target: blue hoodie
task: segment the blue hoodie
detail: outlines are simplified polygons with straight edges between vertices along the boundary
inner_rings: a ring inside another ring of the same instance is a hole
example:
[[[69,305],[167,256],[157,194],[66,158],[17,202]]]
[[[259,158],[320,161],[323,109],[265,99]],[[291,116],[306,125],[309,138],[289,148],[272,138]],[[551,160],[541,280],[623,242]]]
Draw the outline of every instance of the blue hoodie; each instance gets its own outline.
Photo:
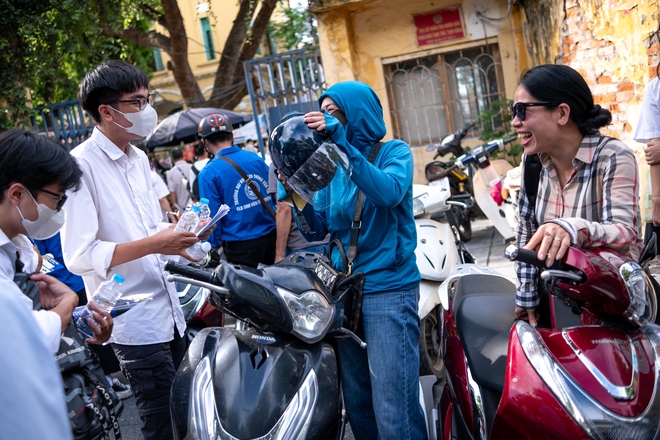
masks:
[[[374,91],[364,83],[351,81],[336,84],[327,90],[319,99],[320,104],[325,97],[330,97],[344,113],[348,122],[345,129],[334,116],[325,113],[326,131],[337,145],[347,154],[352,167],[352,172],[348,186],[340,198],[323,210],[307,205],[303,211],[310,228],[310,232],[301,231],[308,241],[320,240],[330,231],[331,240],[339,239],[347,253],[350,240],[350,228],[359,189],[364,193],[362,220],[353,272],[363,272],[366,278],[364,289],[364,294],[408,290],[418,286],[420,279],[414,252],[417,240],[412,205],[413,161],[409,146],[402,141],[394,140],[383,144],[374,165],[367,160],[372,145],[383,138],[386,132],[380,101]],[[339,252],[334,251],[332,257],[333,265],[336,269],[343,270]],[[330,197],[329,189],[325,189],[318,196]]]

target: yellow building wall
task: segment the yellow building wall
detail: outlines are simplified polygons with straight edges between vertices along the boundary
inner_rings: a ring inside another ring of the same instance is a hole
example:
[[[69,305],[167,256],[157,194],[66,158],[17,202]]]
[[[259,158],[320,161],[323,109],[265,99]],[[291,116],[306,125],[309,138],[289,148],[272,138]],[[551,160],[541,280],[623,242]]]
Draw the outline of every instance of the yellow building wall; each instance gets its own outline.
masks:
[[[386,139],[392,138],[392,123],[385,80],[384,62],[416,58],[442,52],[447,52],[497,42],[500,50],[506,97],[513,98],[520,71],[531,66],[527,51],[521,51],[525,46],[522,36],[521,15],[518,8],[514,7],[508,19],[501,23],[485,22],[486,40],[484,36],[484,24],[476,18],[475,12],[480,11],[490,17],[503,17],[506,12],[506,1],[467,0],[460,4],[466,37],[457,40],[418,47],[415,25],[413,19],[414,15],[457,6],[456,0],[430,2],[426,0],[365,0],[346,3],[332,1],[314,5],[312,9],[317,18],[321,53],[326,80],[329,86],[340,81],[357,80],[370,84],[381,100],[387,131]],[[412,148],[415,164],[415,182],[424,183],[424,167],[433,157],[434,152],[427,152],[425,148]]]
[[[178,4],[181,12],[188,39],[188,58],[191,69],[196,77],[200,88],[206,100],[210,97],[215,79],[215,75],[225,43],[229,35],[239,10],[239,0],[179,0]],[[167,53],[161,51],[164,70],[153,73],[150,83],[151,87],[158,90],[167,101],[181,102],[180,91],[171,72],[167,68],[167,63],[170,59]],[[212,60],[207,60],[200,20],[207,17],[211,25],[214,50],[217,56]],[[283,20],[283,16],[277,7],[271,17],[271,21]],[[208,12],[198,12],[198,5],[208,4]],[[159,32],[168,35],[162,26],[156,25],[155,29]],[[243,108],[241,103],[237,111],[250,111],[247,105]],[[284,2],[288,6],[288,0]]]

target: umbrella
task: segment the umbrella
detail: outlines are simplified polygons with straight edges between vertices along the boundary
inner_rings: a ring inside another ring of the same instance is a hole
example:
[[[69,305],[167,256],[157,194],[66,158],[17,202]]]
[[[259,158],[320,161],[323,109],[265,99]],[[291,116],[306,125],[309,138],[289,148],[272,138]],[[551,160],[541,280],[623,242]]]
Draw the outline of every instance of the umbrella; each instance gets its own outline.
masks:
[[[252,116],[245,114],[217,108],[191,108],[173,114],[161,121],[150,135],[144,140],[143,145],[152,150],[156,147],[177,145],[181,143],[189,143],[197,140],[198,124],[204,117],[212,113],[222,113],[228,117],[234,127],[240,126],[252,120]]]

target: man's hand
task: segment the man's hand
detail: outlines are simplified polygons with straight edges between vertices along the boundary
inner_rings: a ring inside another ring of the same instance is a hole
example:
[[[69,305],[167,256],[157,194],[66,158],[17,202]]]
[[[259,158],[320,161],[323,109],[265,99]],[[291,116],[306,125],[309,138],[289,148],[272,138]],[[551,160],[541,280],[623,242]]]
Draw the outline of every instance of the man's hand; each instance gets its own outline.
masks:
[[[199,240],[203,241],[207,239],[211,234],[214,228],[216,228],[216,224],[214,224],[206,231],[202,234],[198,236]]]
[[[63,283],[51,276],[39,273],[31,276],[30,278],[36,282],[40,290],[40,300],[42,309],[47,310],[51,310],[64,302],[63,305],[70,306],[72,305],[71,310],[77,306],[79,299],[76,293]]]
[[[40,290],[40,300],[42,309],[51,311],[59,315],[61,322],[61,333],[63,333],[71,319],[72,313],[79,301],[78,295],[65,285],[51,276],[43,274],[35,274],[30,277],[37,283]]]
[[[537,326],[537,322],[540,317],[536,312],[536,308],[524,308],[516,306],[514,314],[516,320],[524,320],[528,321],[531,325],[535,327]]]
[[[552,265],[554,261],[563,258],[571,244],[570,234],[564,228],[557,224],[549,222],[542,225],[539,228],[529,241],[524,247],[524,249],[531,250],[536,250],[538,247],[537,258],[540,260],[545,260],[548,266]]]
[[[191,257],[184,251],[189,247],[195,244],[200,239],[193,234],[195,233],[183,231],[174,231],[174,224],[152,236],[150,238],[154,243],[158,253],[166,255],[179,255],[189,259]]]
[[[644,149],[645,157],[646,160],[649,165],[655,165],[660,164],[660,138],[654,138],[649,141]]]
[[[94,337],[86,339],[87,342],[91,344],[96,344],[100,345],[109,340],[113,328],[114,322],[109,313],[104,310],[94,302],[90,302],[89,307],[92,311],[93,319],[88,318],[88,323],[91,330],[94,334]]]

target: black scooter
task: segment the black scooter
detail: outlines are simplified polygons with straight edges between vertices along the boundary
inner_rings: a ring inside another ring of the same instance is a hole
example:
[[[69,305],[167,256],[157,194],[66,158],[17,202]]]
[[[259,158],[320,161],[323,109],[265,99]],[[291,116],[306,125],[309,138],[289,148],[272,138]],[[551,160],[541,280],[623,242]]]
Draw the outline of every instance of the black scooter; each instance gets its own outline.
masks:
[[[171,395],[171,410],[176,438],[199,439],[342,439],[347,418],[342,403],[336,356],[331,340],[337,337],[351,337],[364,348],[365,343],[344,327],[346,313],[341,299],[334,296],[339,291],[333,271],[318,253],[293,254],[276,265],[256,269],[224,262],[212,273],[171,262],[166,263],[166,270],[176,275],[169,275],[168,280],[188,283],[209,289],[211,303],[217,308],[246,323],[247,330],[223,327],[212,327],[201,330],[192,342],[174,380]]]

